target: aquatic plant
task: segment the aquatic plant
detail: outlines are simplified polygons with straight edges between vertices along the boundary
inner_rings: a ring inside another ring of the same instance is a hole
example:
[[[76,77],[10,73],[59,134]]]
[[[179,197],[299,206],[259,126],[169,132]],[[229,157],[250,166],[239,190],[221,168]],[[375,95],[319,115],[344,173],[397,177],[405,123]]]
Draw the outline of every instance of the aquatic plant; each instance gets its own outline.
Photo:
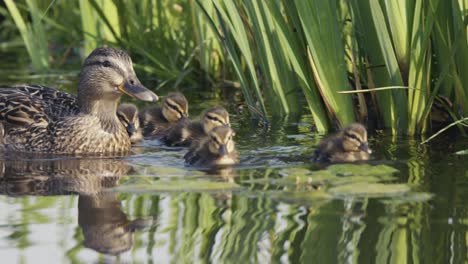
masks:
[[[463,117],[468,109],[468,78],[463,74],[468,67],[468,44],[464,16],[466,1],[415,0],[379,1],[362,0],[310,1],[280,1],[195,0],[175,2],[167,0],[123,1],[81,0],[77,3],[55,1],[45,10],[38,8],[29,0],[6,2],[8,9],[22,36],[35,68],[42,69],[49,67],[46,63],[47,39],[44,28],[53,29],[50,33],[83,40],[82,45],[86,51],[100,45],[117,45],[130,50],[138,63],[135,68],[150,75],[156,75],[163,81],[158,85],[176,87],[183,83],[193,87],[208,82],[239,85],[250,113],[258,119],[267,120],[270,116],[284,115],[301,112],[304,97],[318,131],[326,131],[332,127],[339,127],[357,120],[372,123],[377,127],[391,129],[393,134],[401,133],[411,135],[424,133],[430,129],[433,104],[443,97],[450,103],[443,105],[450,116],[444,123]],[[30,13],[33,27],[20,15],[23,10]],[[61,10],[72,18],[60,19]]]
[[[219,38],[228,49],[237,50],[238,59],[233,62],[247,65],[242,73],[249,72],[252,64],[259,68],[260,73],[250,74],[252,90],[261,90],[262,97],[253,100],[264,101],[273,110],[278,109],[285,114],[293,111],[289,103],[278,103],[276,98],[283,98],[282,93],[289,94],[290,84],[270,82],[266,85],[254,80],[259,75],[271,80],[270,74],[281,80],[302,80],[296,84],[306,96],[318,130],[327,130],[331,121],[342,125],[357,119],[362,121],[370,119],[381,127],[390,128],[393,133],[419,134],[427,131],[433,102],[437,96],[442,95],[454,100],[454,106],[448,110],[465,108],[466,86],[462,74],[465,60],[459,59],[467,52],[466,29],[461,27],[463,20],[461,13],[466,8],[463,1],[441,2],[437,0],[431,1],[274,1],[258,4],[235,1],[212,1],[217,12],[218,23],[212,22],[219,28],[225,28]],[[290,70],[277,71],[278,62],[269,58],[284,57],[283,65],[291,66]],[[249,48],[256,54],[247,56],[243,51]],[[266,49],[274,55],[264,54]],[[241,20],[234,23],[237,15]],[[208,4],[197,1],[202,6]],[[302,61],[307,55],[308,61]],[[354,93],[353,98],[347,93]]]
[[[47,70],[49,66],[48,59],[48,45],[46,33],[42,19],[41,14],[35,1],[29,0],[25,1],[32,21],[28,21],[24,19],[16,3],[11,0],[5,0],[5,4],[19,31],[31,60],[34,69],[41,71]]]

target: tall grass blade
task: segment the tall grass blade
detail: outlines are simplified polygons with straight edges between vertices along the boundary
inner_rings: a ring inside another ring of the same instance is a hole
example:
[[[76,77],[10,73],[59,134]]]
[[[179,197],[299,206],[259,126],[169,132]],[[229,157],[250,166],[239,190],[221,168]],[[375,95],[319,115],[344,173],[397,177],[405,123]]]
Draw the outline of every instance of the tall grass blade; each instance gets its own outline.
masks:
[[[250,1],[245,3],[246,10],[252,23],[253,35],[257,49],[256,50],[259,60],[259,65],[262,69],[262,74],[266,76],[268,81],[264,88],[267,92],[268,100],[271,104],[281,106],[281,113],[298,113],[299,109],[297,93],[299,87],[295,82],[294,73],[290,67],[290,63],[283,49],[277,32],[279,31],[276,27],[276,23],[272,20],[272,15],[265,2]],[[279,113],[274,110],[279,108],[272,108],[273,112]]]
[[[355,119],[354,111],[351,98],[347,95],[339,94],[336,92],[350,89],[347,79],[347,75],[344,58],[344,51],[339,24],[337,10],[337,6],[335,1],[297,1],[296,6],[306,38],[310,55],[310,61],[314,71],[314,76],[321,94],[330,114],[342,125],[353,122]]]
[[[48,54],[48,41],[41,20],[42,14],[36,5],[35,1],[29,0],[26,1],[32,21],[32,24],[24,20],[15,2],[11,0],[5,0],[5,4],[11,15],[20,33],[32,62],[33,68],[38,71],[45,71],[49,69]]]
[[[228,53],[231,57],[235,71],[240,79],[242,89],[245,96],[251,113],[256,116],[266,120],[266,108],[264,102],[262,93],[260,89],[256,68],[253,62],[253,58],[249,43],[248,42],[247,33],[240,15],[237,11],[235,4],[232,0],[227,0],[223,2],[224,6],[218,0],[213,0],[222,31],[223,42],[226,48]],[[244,62],[247,66],[248,77],[244,75],[240,57],[239,57],[235,44],[236,43]],[[253,94],[251,94],[251,90],[253,90]],[[250,83],[247,79],[250,78]]]
[[[281,7],[278,3],[267,5],[271,13],[272,18],[276,24],[278,37],[284,52],[295,73],[300,86],[304,94],[313,117],[315,126],[319,132],[324,132],[329,129],[328,118],[324,110],[324,106],[311,73],[307,58],[303,56],[303,52],[305,49],[303,35],[298,33],[295,34],[293,28],[297,31],[301,29],[299,20],[297,14],[297,10],[294,5],[294,2],[290,2],[290,5],[285,5],[287,17],[281,14]],[[295,21],[292,25],[290,21]]]

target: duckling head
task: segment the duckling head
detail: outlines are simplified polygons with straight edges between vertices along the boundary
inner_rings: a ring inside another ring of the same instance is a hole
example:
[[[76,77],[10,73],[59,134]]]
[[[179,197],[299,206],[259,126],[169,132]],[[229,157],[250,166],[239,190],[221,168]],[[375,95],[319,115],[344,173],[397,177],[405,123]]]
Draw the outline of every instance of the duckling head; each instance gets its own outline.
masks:
[[[346,127],[343,131],[343,138],[342,145],[344,150],[348,152],[357,152],[361,151],[366,152],[370,154],[372,152],[368,145],[367,138],[367,132],[366,128],[362,125],[358,123],[353,123]]]
[[[216,106],[206,110],[203,115],[202,121],[203,123],[203,128],[206,134],[207,134],[216,127],[221,126],[230,126],[229,115],[229,114],[225,108],[220,106]]]
[[[230,127],[226,126],[218,126],[211,131],[209,135],[210,136],[208,144],[209,150],[212,154],[220,156],[226,156],[235,151],[235,145],[233,139],[235,133]]]
[[[134,71],[131,58],[125,51],[112,48],[97,48],[87,57],[85,61],[79,76],[78,93],[78,101],[81,111],[88,113],[93,113],[98,114],[102,112],[107,113],[111,113],[115,116],[118,101],[122,94],[126,94],[132,97],[145,101],[154,102],[158,100],[158,96],[141,84]]]
[[[184,119],[188,117],[188,103],[185,97],[182,93],[174,92],[176,93],[170,93],[164,98],[163,102],[162,111],[163,115],[170,123],[174,123],[180,121],[178,120]]]
[[[117,110],[117,115],[119,119],[125,127],[128,134],[132,143],[135,143],[141,140],[143,136],[140,130],[140,124],[137,107],[133,104],[128,103],[120,104]]]

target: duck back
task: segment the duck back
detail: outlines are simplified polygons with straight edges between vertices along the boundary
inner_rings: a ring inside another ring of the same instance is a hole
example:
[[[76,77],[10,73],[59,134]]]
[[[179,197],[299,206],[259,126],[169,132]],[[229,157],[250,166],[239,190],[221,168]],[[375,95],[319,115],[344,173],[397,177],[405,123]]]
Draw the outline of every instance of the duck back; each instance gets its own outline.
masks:
[[[106,129],[101,120],[93,116],[80,114],[76,96],[50,88],[36,85],[25,85],[23,86],[0,87],[0,121],[3,127],[3,149],[26,152],[55,153],[93,153],[126,152],[130,148],[128,135],[120,122],[115,123],[113,129]]]

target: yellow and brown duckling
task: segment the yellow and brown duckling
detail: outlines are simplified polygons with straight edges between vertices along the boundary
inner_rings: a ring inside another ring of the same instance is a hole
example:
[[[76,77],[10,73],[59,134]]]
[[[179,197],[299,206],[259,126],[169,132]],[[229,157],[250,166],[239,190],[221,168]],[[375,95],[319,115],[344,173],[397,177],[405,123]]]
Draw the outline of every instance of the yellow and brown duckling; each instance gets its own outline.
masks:
[[[195,122],[190,122],[188,119],[184,122],[179,122],[177,125],[170,129],[162,139],[165,144],[171,146],[190,146],[190,144],[198,142],[203,138],[207,136],[212,129],[219,126],[230,126],[229,113],[224,107],[220,106],[216,106],[205,110],[200,120]]]
[[[184,120],[188,117],[188,103],[185,97],[182,93],[175,92],[169,94],[163,99],[162,106],[154,107],[143,110],[140,114],[140,124],[143,130],[143,135],[146,137],[162,138],[170,129],[176,125],[179,121]]]
[[[117,116],[117,104],[123,93],[144,101],[154,102],[158,100],[158,96],[142,85],[135,74],[130,56],[124,51],[112,48],[96,48],[86,59],[79,76],[78,91],[76,98],[72,95],[49,88],[40,86],[6,86],[0,87],[0,121],[4,129],[4,134],[2,147],[7,150],[27,152],[73,154],[81,153],[120,154],[128,153],[132,144],[125,128]],[[69,103],[75,99],[77,103]],[[77,113],[72,111],[79,109]]]
[[[327,138],[323,139],[315,153],[314,161],[327,162],[351,162],[367,160],[372,152],[368,147],[367,136],[367,131],[365,127],[358,123],[352,123],[341,131]]]
[[[239,157],[235,147],[235,143],[233,139],[235,133],[229,126],[218,126],[210,131],[209,135],[196,144],[192,145],[184,157],[186,163],[190,165],[205,167],[232,165],[239,163]]]
[[[133,104],[129,103],[124,103],[118,106],[117,115],[119,119],[125,127],[131,142],[133,144],[140,142],[143,138],[142,130],[140,126],[139,116],[137,107]]]

